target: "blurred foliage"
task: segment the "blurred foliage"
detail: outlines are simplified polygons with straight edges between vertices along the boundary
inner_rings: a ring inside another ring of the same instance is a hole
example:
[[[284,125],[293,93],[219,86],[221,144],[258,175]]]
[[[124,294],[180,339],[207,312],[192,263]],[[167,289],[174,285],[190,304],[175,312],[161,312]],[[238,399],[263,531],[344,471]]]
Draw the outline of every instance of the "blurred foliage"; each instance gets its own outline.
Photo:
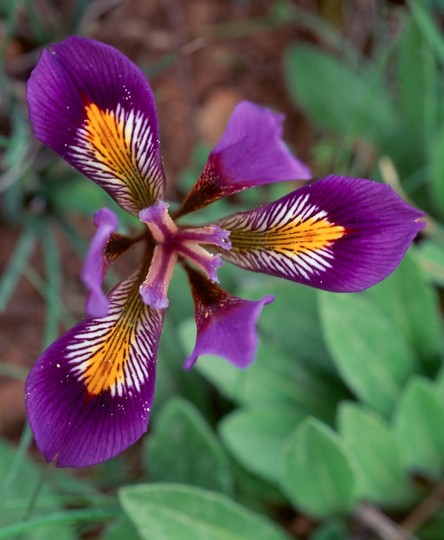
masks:
[[[255,364],[244,372],[217,358],[203,357],[192,372],[184,373],[181,365],[194,343],[194,320],[183,273],[177,272],[171,286],[172,303],[160,348],[156,403],[149,433],[141,445],[80,477],[37,464],[28,455],[32,437],[26,427],[16,451],[0,440],[0,538],[80,538],[180,540],[282,539],[345,540],[349,538],[390,538],[402,531],[402,538],[441,539],[444,522],[444,396],[442,290],[444,283],[444,67],[443,2],[414,0],[394,7],[382,1],[374,25],[371,46],[362,51],[320,14],[302,10],[289,1],[275,2],[267,17],[214,28],[220,39],[288,25],[310,31],[314,39],[290,43],[281,64],[294,109],[303,112],[314,133],[311,164],[319,177],[329,172],[368,177],[389,183],[400,194],[427,212],[428,226],[419,244],[413,247],[397,271],[384,282],[359,295],[333,295],[228,268],[221,269],[222,282],[234,293],[252,299],[271,293],[277,297],[260,318],[261,342]],[[25,83],[40,48],[71,33],[80,33],[89,1],[75,0],[67,14],[51,4],[53,11],[42,13],[31,0],[0,2],[2,38],[0,54],[6,58],[14,37],[27,49],[26,64],[10,74],[0,60],[0,223],[4,231],[18,230],[17,240],[0,277],[0,309],[5,310],[23,274],[45,298],[46,317],[42,343],[49,344],[74,318],[59,296],[63,279],[56,233],[82,257],[88,241],[74,225],[74,216],[90,216],[101,206],[113,206],[124,228],[134,225],[101,190],[80,176],[33,140],[25,108]],[[187,189],[198,176],[209,150],[198,143],[191,165],[181,173],[181,188]],[[275,185],[269,190],[255,190],[239,200],[256,204],[289,188]],[[44,274],[39,275],[30,259],[38,244],[42,247]],[[22,379],[23,372],[1,359],[1,374]],[[169,55],[149,72],[154,76],[178,57]],[[26,35],[17,36],[18,22],[26,13]],[[396,17],[397,31],[388,31],[390,17]],[[219,212],[224,201],[207,212]]]

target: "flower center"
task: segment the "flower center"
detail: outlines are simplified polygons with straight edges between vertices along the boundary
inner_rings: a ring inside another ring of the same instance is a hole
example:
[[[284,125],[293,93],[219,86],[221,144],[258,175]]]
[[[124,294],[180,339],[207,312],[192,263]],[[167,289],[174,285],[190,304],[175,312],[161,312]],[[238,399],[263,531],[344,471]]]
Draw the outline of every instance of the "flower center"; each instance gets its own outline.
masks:
[[[210,252],[202,246],[215,246],[225,249],[230,249],[229,232],[222,229],[216,225],[211,224],[198,227],[189,227],[181,228],[173,221],[168,212],[168,203],[159,200],[157,203],[141,211],[139,215],[140,220],[146,224],[156,244],[151,265],[146,278],[140,288],[141,297],[145,303],[156,309],[162,309],[168,306],[167,292],[175,264],[180,259],[184,259],[196,266],[213,282],[218,282],[217,270],[222,264],[221,256]]]

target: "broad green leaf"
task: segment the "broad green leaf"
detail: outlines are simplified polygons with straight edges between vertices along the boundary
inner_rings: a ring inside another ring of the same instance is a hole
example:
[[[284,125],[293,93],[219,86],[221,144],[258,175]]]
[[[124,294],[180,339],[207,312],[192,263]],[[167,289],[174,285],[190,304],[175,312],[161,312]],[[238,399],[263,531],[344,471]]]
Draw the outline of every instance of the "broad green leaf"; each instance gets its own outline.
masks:
[[[444,145],[444,125],[441,125],[437,131],[429,147],[429,166],[431,202],[433,209],[439,216],[442,220],[444,216],[444,154],[442,150]]]
[[[412,472],[419,472],[427,474],[436,479],[440,478],[444,470],[444,404],[438,399],[438,393],[428,381],[416,377],[409,384],[402,395],[395,414],[395,430],[402,457],[406,467]]]
[[[399,329],[407,342],[415,351],[417,356],[423,360],[425,365],[434,365],[438,363],[441,344],[441,334],[439,304],[436,292],[427,281],[423,270],[419,267],[415,251],[411,249],[406,255],[396,271],[379,284],[364,292],[364,296],[374,300],[381,309]]]
[[[348,447],[356,465],[357,492],[360,499],[372,502],[384,507],[393,508],[401,508],[413,502],[415,495],[415,491],[410,481],[403,465],[396,438],[391,427],[380,417],[361,406],[351,403],[345,403],[339,408],[338,429]]]
[[[285,403],[327,420],[331,420],[334,413],[334,406],[344,395],[343,389],[338,387],[337,379],[310,373],[292,354],[268,343],[265,337],[259,345],[256,361],[246,370],[240,370],[223,359],[207,355],[200,357],[196,366],[198,370],[222,392],[225,396],[238,403],[248,405]],[[181,336],[186,339],[188,329],[193,323],[185,324],[180,328]]]
[[[23,460],[15,474],[14,480],[8,487],[7,493],[3,495],[0,507],[0,535],[3,528],[17,524],[18,525],[27,517],[35,518],[49,515],[62,509],[62,505],[59,501],[46,482],[39,488],[43,472],[36,465],[29,461]],[[0,440],[0,479],[5,479],[14,461],[15,450],[4,442]],[[47,526],[43,524],[40,528],[23,529],[17,532],[23,533],[22,539],[37,540],[47,540],[53,531],[50,521]],[[57,539],[70,540],[74,538],[73,530],[67,525],[59,524],[57,531]],[[40,489],[31,516],[27,516],[36,489]]]
[[[296,105],[303,108],[311,120],[319,126],[345,136],[365,136],[373,141],[381,143],[388,140],[396,127],[396,116],[386,91],[384,82],[368,65],[366,70],[356,71],[343,60],[338,59],[312,46],[298,45],[290,48],[286,56],[284,66],[290,92]]]
[[[422,268],[423,268],[431,282],[442,287],[444,286],[444,243],[432,238],[423,241],[418,248],[418,258]]]
[[[437,89],[436,82],[436,61],[432,52],[416,22],[410,17],[404,26],[399,44],[398,70],[399,92],[399,98],[398,103],[404,128],[402,135],[402,145],[398,145],[404,153],[402,157],[407,163],[411,171],[420,167],[424,162],[427,150],[430,145],[436,122]],[[402,167],[401,172],[406,171]]]
[[[188,540],[283,540],[288,538],[278,527],[264,517],[255,514],[220,494],[194,487],[182,485],[141,485],[120,489],[119,498],[126,513],[136,527],[142,540],[169,540],[173,539]]]
[[[259,320],[259,333],[260,339],[255,362],[246,370],[239,370],[224,360],[211,356],[204,356],[198,360],[197,369],[221,391],[224,395],[237,402],[247,404],[289,402],[309,413],[327,420],[332,420],[335,404],[348,395],[346,389],[338,377],[332,365],[321,336],[321,325],[316,300],[316,291],[283,281],[264,279],[259,287],[257,280],[253,287],[242,283],[237,292],[240,296],[248,298],[258,298],[267,293],[275,294],[276,298],[275,302],[264,309]],[[189,320],[178,329],[185,349],[190,350],[194,343],[194,321]]]
[[[335,295],[319,292],[319,299],[324,330],[324,336],[332,356],[344,380],[362,401],[370,405],[377,411],[386,415],[390,414],[407,379],[415,371],[415,361],[411,351],[394,321],[377,305],[367,297],[361,294],[349,294]]]
[[[184,400],[177,398],[167,403],[160,415],[156,418],[155,429],[145,440],[144,455],[145,466],[149,474],[150,481],[159,482],[177,482],[191,484],[217,491],[221,491],[228,494],[232,492],[232,475],[228,458],[223,448],[207,423],[195,407]]]
[[[238,290],[239,296],[249,298],[259,298],[266,294],[271,294],[275,296],[275,301],[265,307],[259,320],[262,341],[285,350],[301,364],[308,372],[320,367],[326,370],[331,370],[331,365],[328,359],[328,354],[324,343],[319,337],[321,333],[321,325],[317,302],[316,289],[285,281],[267,277],[261,281],[257,280],[251,286],[251,280],[245,281]]]
[[[223,442],[237,460],[248,470],[273,483],[278,483],[281,474],[284,446],[289,436],[305,416],[301,411],[288,405],[263,406],[263,405],[250,408],[238,410],[224,418],[219,427],[220,432]]]
[[[299,426],[289,440],[286,451],[282,481],[283,488],[297,508],[317,518],[323,518],[340,513],[348,513],[352,510],[356,502],[356,481],[349,457],[341,441],[335,433],[324,424],[314,419],[308,419]]]

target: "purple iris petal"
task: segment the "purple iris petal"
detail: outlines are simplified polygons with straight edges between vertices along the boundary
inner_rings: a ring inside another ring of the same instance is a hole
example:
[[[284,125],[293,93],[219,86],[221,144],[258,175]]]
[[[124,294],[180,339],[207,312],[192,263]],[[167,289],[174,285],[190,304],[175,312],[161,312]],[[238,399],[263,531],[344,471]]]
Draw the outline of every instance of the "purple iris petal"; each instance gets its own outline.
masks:
[[[183,204],[180,214],[196,210],[221,198],[251,187],[281,181],[311,179],[311,173],[308,167],[292,155],[282,140],[282,125],[284,116],[244,100],[235,109],[219,142],[210,155],[204,170]]]
[[[197,330],[196,343],[192,352],[184,362],[184,369],[190,369],[201,355],[208,354],[221,356],[240,368],[245,368],[252,363],[255,357],[258,341],[256,323],[264,305],[271,303],[275,298],[270,295],[265,296],[259,301],[250,301],[231,295],[215,284],[207,280],[203,275],[189,267],[186,267],[192,289],[195,306],[195,315]]]
[[[31,123],[36,137],[59,154],[81,172],[100,185],[124,208],[134,214],[163,196],[164,176],[160,155],[158,123],[152,91],[141,70],[113,47],[87,38],[72,37],[52,46],[50,51],[44,51],[28,82],[27,93]]]
[[[95,213],[94,220],[97,230],[91,242],[88,253],[83,266],[82,277],[83,282],[89,290],[89,294],[86,306],[87,313],[93,317],[102,317],[106,315],[108,311],[109,302],[102,289],[103,281],[111,263],[106,255],[106,246],[112,234],[117,230],[118,222],[116,215],[110,209],[104,208]]]
[[[239,213],[220,220],[219,226],[230,231],[231,250],[221,252],[223,258],[243,268],[284,278],[322,289],[337,292],[358,292],[374,285],[389,275],[398,265],[415,236],[424,226],[423,213],[407,205],[389,186],[363,179],[330,176],[295,191],[275,202],[252,211]]]
[[[61,337],[44,352],[29,374],[26,384],[26,402],[29,421],[38,446],[48,462],[55,459],[58,467],[85,467],[107,460],[121,452],[136,441],[146,431],[154,392],[156,358],[162,323],[162,314],[144,305],[138,293],[138,278],[132,278],[118,285],[110,295],[110,311],[108,316],[98,319],[88,317]]]

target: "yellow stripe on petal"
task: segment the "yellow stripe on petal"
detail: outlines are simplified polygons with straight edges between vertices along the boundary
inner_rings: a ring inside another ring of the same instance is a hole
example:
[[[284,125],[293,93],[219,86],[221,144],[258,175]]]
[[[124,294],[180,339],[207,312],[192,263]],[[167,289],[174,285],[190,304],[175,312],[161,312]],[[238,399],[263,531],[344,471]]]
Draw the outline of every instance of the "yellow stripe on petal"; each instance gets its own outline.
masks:
[[[345,232],[344,227],[334,224],[324,218],[319,219],[315,216],[303,221],[299,219],[292,220],[284,225],[276,226],[265,232],[255,232],[239,230],[232,231],[230,235],[233,250],[254,249],[260,249],[271,250],[284,253],[292,252],[294,253],[320,250],[329,246],[335,241],[344,236]]]
[[[162,315],[157,311],[150,308],[143,303],[138,291],[139,280],[130,280],[123,283],[115,290],[110,299],[110,308],[108,316],[98,319],[91,319],[69,343],[66,348],[66,359],[70,365],[70,373],[84,384],[89,395],[96,396],[109,390],[112,396],[128,394],[132,391],[138,392],[153,371],[153,364],[155,360],[162,322]]]
[[[145,115],[134,110],[126,110],[119,104],[115,110],[103,110],[95,103],[86,103],[85,108],[85,120],[83,126],[77,131],[78,143],[70,148],[71,154],[81,166],[84,173],[89,176],[111,194],[121,206],[134,213],[150,205],[162,195],[163,183],[163,172],[157,160],[156,150],[158,142],[154,140],[148,120]]]
[[[288,196],[276,202],[253,211],[240,213],[219,221],[217,225],[230,232],[231,250],[221,253],[223,258],[246,269],[263,272],[298,281],[310,279],[313,275],[320,275],[332,266],[333,257],[332,245],[346,235],[346,229],[329,218],[326,212],[311,202],[308,195]]]

